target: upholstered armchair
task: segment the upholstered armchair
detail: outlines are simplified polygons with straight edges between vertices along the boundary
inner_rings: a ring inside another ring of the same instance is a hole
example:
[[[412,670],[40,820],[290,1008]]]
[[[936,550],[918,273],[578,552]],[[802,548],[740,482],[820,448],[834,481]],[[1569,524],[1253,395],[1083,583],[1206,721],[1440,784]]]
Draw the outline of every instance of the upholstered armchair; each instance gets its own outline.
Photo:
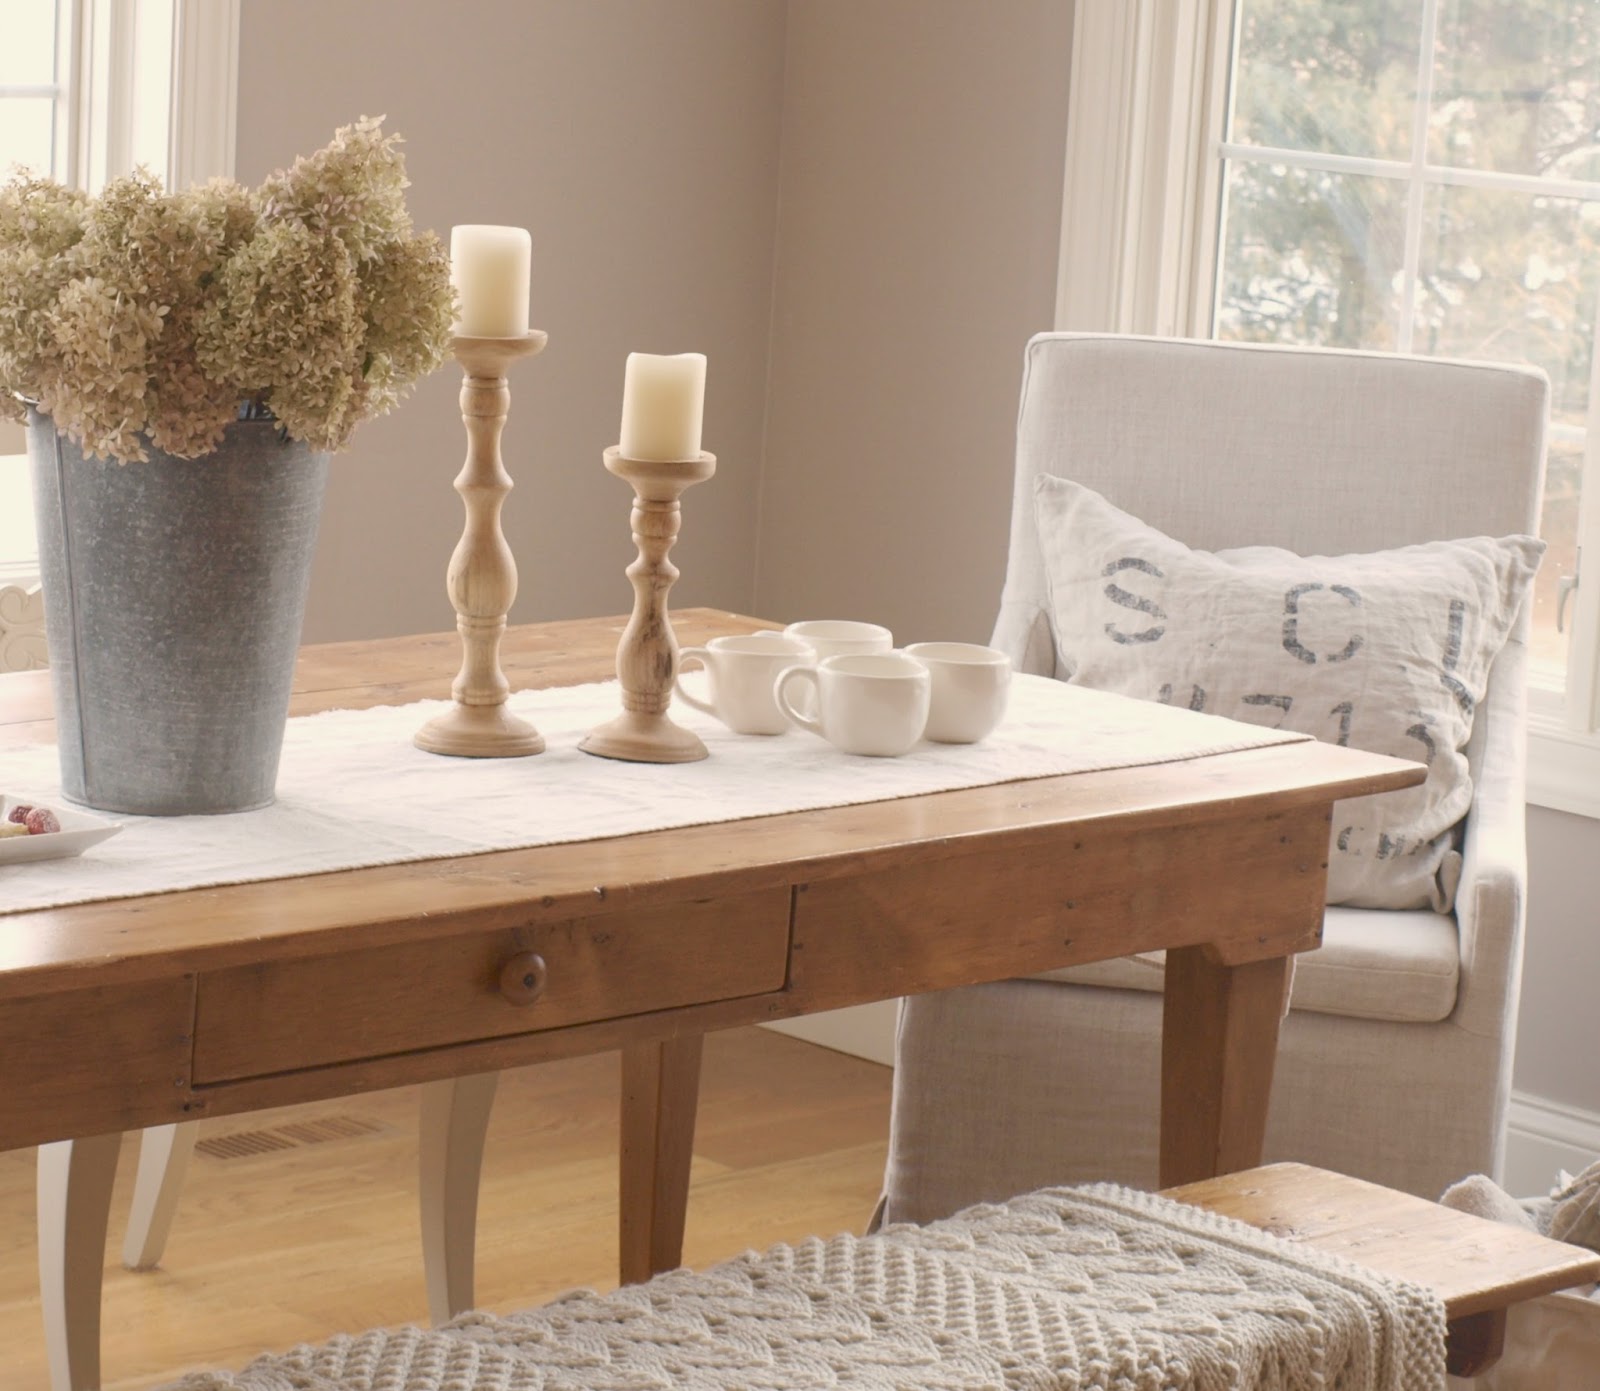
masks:
[[[1536,532],[1548,387],[1538,372],[1415,357],[1048,333],[1027,346],[1019,421],[1008,570],[994,640],[1022,671],[1066,677],[1073,657],[1059,648],[1035,514],[1035,479],[1046,474],[1076,481],[1163,533],[1201,551],[1266,544],[1312,557],[1369,553],[1435,540]],[[1499,1170],[1510,1081],[1524,927],[1524,684],[1528,615],[1523,611],[1491,669],[1466,750],[1474,785],[1459,844],[1461,874],[1452,912],[1329,907],[1322,948],[1299,958],[1273,1089],[1265,1157],[1307,1161],[1431,1197],[1467,1172]],[[1132,959],[906,1000],[900,1018],[885,1216],[919,1221],[1046,1184],[1101,1179],[1155,1186],[1162,970],[1159,959]]]

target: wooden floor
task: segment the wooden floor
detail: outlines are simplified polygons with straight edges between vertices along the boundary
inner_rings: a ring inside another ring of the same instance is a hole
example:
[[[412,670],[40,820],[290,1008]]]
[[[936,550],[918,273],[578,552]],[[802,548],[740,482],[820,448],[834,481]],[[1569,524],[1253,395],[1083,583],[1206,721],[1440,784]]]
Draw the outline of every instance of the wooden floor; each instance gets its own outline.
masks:
[[[196,1154],[162,1270],[138,1276],[117,1261],[135,1162],[133,1143],[125,1144],[113,1212],[104,1308],[105,1391],[148,1389],[202,1366],[239,1366],[256,1353],[373,1325],[426,1321],[414,1182],[416,1093],[406,1089],[206,1123],[201,1140],[272,1129],[294,1120],[350,1118],[363,1133],[235,1158]],[[685,1252],[685,1261],[698,1266],[752,1247],[811,1233],[862,1229],[876,1200],[886,1148],[890,1072],[884,1068],[760,1029],[713,1034],[707,1041]],[[606,1288],[615,1284],[618,1058],[607,1055],[521,1070],[503,1077],[488,1142],[479,1218],[477,1292],[479,1305],[504,1312],[578,1285]],[[33,1150],[0,1154],[0,1385],[8,1390],[46,1386],[36,1272]]]

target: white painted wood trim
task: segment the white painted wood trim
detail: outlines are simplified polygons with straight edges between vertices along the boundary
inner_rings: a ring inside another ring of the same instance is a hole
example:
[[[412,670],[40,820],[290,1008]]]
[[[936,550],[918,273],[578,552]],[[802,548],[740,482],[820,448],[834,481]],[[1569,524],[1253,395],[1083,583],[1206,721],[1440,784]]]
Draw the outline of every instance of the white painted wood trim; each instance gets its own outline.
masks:
[[[1527,1093],[1514,1091],[1509,1105],[1504,1187],[1516,1197],[1537,1197],[1547,1195],[1560,1169],[1575,1174],[1600,1159],[1600,1114]]]
[[[1567,728],[1560,722],[1534,716],[1530,721],[1525,799],[1531,804],[1571,814],[1600,819],[1600,736]]]
[[[236,162],[240,0],[178,0],[174,37],[173,92],[169,154],[169,186],[178,190],[213,177],[234,177]]]
[[[1212,154],[1222,132],[1233,7],[1224,0],[1079,0],[1075,13],[1056,317],[1057,329],[1194,336],[1209,329],[1219,192]]]
[[[1127,200],[1137,88],[1134,76],[1140,4],[1079,0],[1075,5],[1055,325],[1058,330],[1107,331],[1118,327],[1123,251],[1119,241]]]
[[[77,184],[96,192],[109,180],[131,172],[131,146],[133,92],[135,72],[135,18],[132,7],[107,0],[79,0],[75,65],[76,89],[72,94],[77,115],[74,169]]]
[[[234,175],[237,137],[237,97],[241,0],[175,0],[167,129],[167,185],[178,190],[211,177]],[[117,0],[76,0],[77,31],[70,79],[76,122],[71,164],[73,181],[92,190],[131,170],[132,112],[137,81],[134,5]]]
[[[78,165],[80,140],[78,89],[81,78],[81,0],[70,0],[59,5],[57,13],[57,56],[55,78],[58,89],[54,112],[58,133],[52,153],[52,177],[70,186],[80,186]]]

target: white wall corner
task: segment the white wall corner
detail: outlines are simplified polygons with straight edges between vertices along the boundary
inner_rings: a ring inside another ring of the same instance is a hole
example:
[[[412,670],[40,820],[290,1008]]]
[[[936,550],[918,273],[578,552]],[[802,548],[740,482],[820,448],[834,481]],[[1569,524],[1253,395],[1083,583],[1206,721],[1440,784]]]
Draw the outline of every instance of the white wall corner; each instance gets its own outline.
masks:
[[[1544,1197],[1554,1184],[1559,1169],[1575,1174],[1600,1159],[1600,1114],[1526,1093],[1513,1092],[1509,1106],[1503,1187],[1516,1197]]]

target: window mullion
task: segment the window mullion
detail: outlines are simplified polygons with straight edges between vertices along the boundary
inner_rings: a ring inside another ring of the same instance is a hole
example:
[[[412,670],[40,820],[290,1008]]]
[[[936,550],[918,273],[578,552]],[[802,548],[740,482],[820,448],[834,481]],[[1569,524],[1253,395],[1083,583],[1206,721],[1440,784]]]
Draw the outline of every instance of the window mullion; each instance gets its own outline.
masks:
[[[1222,142],[1216,149],[1220,159],[1291,167],[1313,171],[1407,180],[1415,178],[1415,167],[1411,162],[1312,150],[1303,150],[1247,143]]]
[[[76,183],[91,190],[99,190],[107,180],[131,172],[132,108],[135,71],[135,16],[132,6],[113,0],[78,0],[80,37],[77,47],[78,71],[74,100],[78,124]]]
[[[1407,353],[1413,351],[1414,326],[1420,264],[1428,130],[1433,85],[1437,22],[1437,0],[1424,0],[1418,70],[1418,91],[1413,123],[1412,173],[1408,191],[1402,274],[1402,303],[1396,345],[1398,352]]]
[[[179,189],[215,176],[233,177],[235,171],[236,123],[240,0],[178,0],[175,16],[173,85],[168,166],[170,185]]]
[[[1439,185],[1600,203],[1600,182],[1551,179],[1543,176],[1517,175],[1490,169],[1465,168],[1425,163],[1419,172],[1411,162],[1244,143],[1221,142],[1215,149],[1216,158],[1232,162],[1274,165],[1306,170],[1410,181],[1420,178],[1425,185]]]
[[[54,75],[58,90],[53,111],[52,174],[58,180],[70,186],[81,186],[80,164],[81,120],[82,112],[79,99],[83,53],[83,0],[58,0]]]
[[[1223,230],[1228,214],[1228,161],[1224,151],[1233,136],[1236,97],[1234,76],[1239,58],[1241,0],[1216,0],[1214,15],[1214,63],[1210,75],[1214,86],[1210,111],[1214,126],[1210,152],[1200,152],[1199,159],[1211,155],[1210,179],[1203,185],[1205,196],[1200,212],[1206,217],[1204,273],[1196,276],[1189,331],[1199,337],[1215,337],[1222,283]]]

